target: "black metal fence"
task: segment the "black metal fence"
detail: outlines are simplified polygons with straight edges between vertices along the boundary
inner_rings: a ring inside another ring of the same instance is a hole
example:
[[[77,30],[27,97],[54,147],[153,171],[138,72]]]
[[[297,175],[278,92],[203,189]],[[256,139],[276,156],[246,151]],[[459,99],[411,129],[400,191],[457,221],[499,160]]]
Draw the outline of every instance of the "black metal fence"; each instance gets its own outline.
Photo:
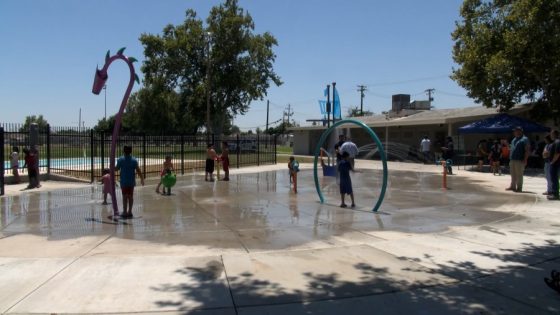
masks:
[[[22,149],[31,145],[36,141],[39,157],[39,166],[42,173],[54,174],[95,181],[102,177],[102,170],[109,167],[109,159],[112,134],[96,132],[91,129],[85,129],[54,127],[39,128],[37,140],[33,140],[29,130],[24,130],[23,126],[18,124],[2,124],[3,129],[0,133],[4,138],[0,160],[2,167],[0,180],[11,174],[10,157],[14,147],[18,147],[20,151],[20,172],[25,174]],[[182,174],[195,171],[203,171],[205,166],[207,143],[213,143],[218,154],[222,152],[222,141],[226,141],[229,149],[230,168],[271,164],[276,164],[276,137],[268,135],[241,135],[229,136],[207,135],[170,135],[158,136],[145,134],[139,135],[130,135],[124,134],[119,137],[117,144],[117,156],[122,155],[122,146],[127,145],[133,146],[133,154],[138,160],[141,168],[146,176],[156,176],[160,171],[166,156],[171,155],[177,173]]]

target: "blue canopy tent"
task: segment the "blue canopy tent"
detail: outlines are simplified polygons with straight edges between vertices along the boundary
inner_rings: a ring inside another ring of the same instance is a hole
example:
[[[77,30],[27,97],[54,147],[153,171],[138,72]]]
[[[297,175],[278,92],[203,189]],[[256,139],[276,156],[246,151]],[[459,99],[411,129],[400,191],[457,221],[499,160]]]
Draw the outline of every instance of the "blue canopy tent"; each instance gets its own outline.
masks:
[[[525,133],[542,132],[547,132],[551,129],[523,118],[518,117],[505,114],[498,114],[498,115],[481,120],[473,122],[459,128],[458,129],[459,134],[494,134],[511,133],[513,128],[517,126],[521,126]]]

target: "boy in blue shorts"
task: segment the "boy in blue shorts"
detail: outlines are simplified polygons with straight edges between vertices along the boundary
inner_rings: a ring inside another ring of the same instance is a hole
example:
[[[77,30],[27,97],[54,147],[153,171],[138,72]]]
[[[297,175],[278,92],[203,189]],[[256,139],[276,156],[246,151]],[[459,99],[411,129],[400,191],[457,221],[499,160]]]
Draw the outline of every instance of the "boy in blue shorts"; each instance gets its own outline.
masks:
[[[140,179],[142,186],[144,186],[144,181],[142,173],[137,160],[132,155],[132,146],[124,146],[124,155],[117,160],[116,169],[120,171],[120,182],[123,199],[123,211],[121,215],[122,218],[132,218],[133,216],[132,212],[134,188],[136,184],[135,177],[135,172],[137,173]]]

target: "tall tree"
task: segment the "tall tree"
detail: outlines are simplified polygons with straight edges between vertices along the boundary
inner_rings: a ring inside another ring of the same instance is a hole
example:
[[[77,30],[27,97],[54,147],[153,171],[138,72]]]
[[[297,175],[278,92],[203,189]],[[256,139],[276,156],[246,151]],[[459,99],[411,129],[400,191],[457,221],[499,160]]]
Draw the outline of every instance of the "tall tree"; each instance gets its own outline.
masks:
[[[142,69],[145,75],[145,87],[150,88],[154,85],[162,85],[166,89],[155,89],[156,93],[176,93],[176,103],[173,108],[178,125],[191,130],[197,130],[206,125],[206,97],[209,92],[212,130],[216,133],[221,133],[234,116],[247,113],[251,101],[264,98],[271,82],[277,85],[283,83],[273,70],[273,63],[276,57],[272,49],[278,43],[270,33],[254,34],[254,24],[251,15],[238,6],[237,0],[226,0],[223,4],[213,7],[206,21],[206,28],[193,10],[187,10],[184,24],[166,26],[161,35],[144,34],[139,38],[144,47],[146,57]]]
[[[39,129],[41,130],[45,130],[47,128],[48,124],[47,120],[45,119],[44,119],[43,115],[31,115],[26,117],[23,125],[20,129],[20,131],[29,131],[29,128],[32,123],[36,123],[37,124]]]
[[[460,67],[453,70],[452,78],[467,90],[469,96],[488,107],[496,107],[502,110],[507,110],[517,103],[525,101],[536,103],[534,113],[542,117],[560,117],[560,37],[556,35],[560,33],[560,0],[495,0],[491,1],[475,0],[465,0],[460,11],[462,19],[456,23],[456,30],[451,34],[454,41],[453,58]]]

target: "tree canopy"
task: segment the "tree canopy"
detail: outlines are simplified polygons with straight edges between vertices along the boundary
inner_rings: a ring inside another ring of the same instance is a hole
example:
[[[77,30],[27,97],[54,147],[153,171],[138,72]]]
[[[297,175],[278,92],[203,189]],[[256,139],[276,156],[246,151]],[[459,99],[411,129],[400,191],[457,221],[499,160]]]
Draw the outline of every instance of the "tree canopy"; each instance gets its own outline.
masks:
[[[366,110],[361,111],[359,106],[355,106],[348,108],[347,112],[346,117],[354,117],[369,116],[373,116],[374,114],[372,111]]]
[[[238,6],[237,0],[226,0],[224,3],[212,8],[206,21],[206,26],[193,10],[187,10],[184,22],[179,25],[167,25],[161,34],[142,34],[139,39],[144,47],[145,60],[141,68],[144,74],[144,87],[131,97],[128,116],[133,116],[131,123],[134,127],[141,130],[162,132],[169,131],[195,133],[206,125],[206,105],[208,93],[210,98],[211,130],[215,133],[229,132],[232,118],[247,113],[251,101],[264,98],[271,83],[278,85],[283,84],[272,67],[276,57],[272,49],[278,43],[271,33],[255,34],[253,21],[249,13]]]
[[[42,130],[46,130],[48,125],[48,123],[46,119],[44,119],[43,115],[31,115],[26,117],[23,125],[20,129],[20,131],[29,131],[30,126],[33,122],[37,124],[39,129]]]
[[[488,107],[495,107],[501,110],[508,110],[517,103],[528,102],[536,104],[533,113],[541,117],[553,117],[558,120],[560,105],[560,0],[465,0],[460,11],[463,20],[456,22],[456,30],[451,34],[454,41],[453,58],[460,68],[453,70],[452,78],[467,90],[469,96]]]

